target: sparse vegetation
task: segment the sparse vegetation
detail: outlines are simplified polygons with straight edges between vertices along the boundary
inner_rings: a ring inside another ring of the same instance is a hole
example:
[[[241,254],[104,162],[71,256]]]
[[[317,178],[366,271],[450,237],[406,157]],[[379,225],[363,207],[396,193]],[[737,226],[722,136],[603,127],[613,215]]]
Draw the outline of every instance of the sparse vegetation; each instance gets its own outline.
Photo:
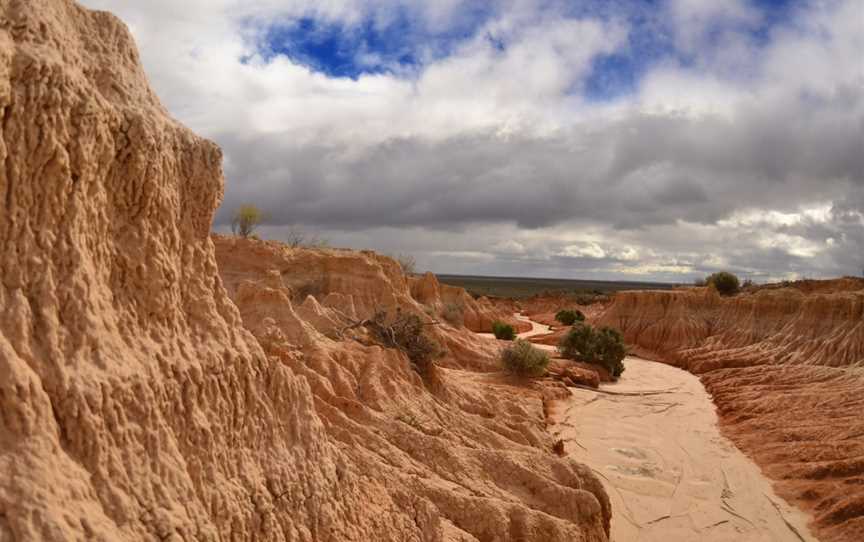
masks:
[[[576,309],[565,309],[558,312],[555,316],[555,320],[563,325],[568,326],[572,325],[578,321],[584,321],[585,317],[583,313]]]
[[[533,346],[530,342],[523,340],[517,340],[501,351],[501,362],[504,369],[508,372],[515,375],[526,377],[538,377],[544,375],[549,362],[549,357],[547,353]]]
[[[492,331],[494,335],[497,339],[504,340],[514,340],[516,336],[515,330],[513,326],[500,321],[495,321],[492,325]]]
[[[250,204],[242,204],[235,212],[232,218],[231,228],[233,233],[244,238],[248,238],[253,235],[256,228],[266,219],[266,215],[255,206]]]
[[[589,325],[580,322],[575,324],[561,340],[558,348],[562,357],[594,364],[604,367],[614,378],[618,378],[624,371],[623,360],[626,356],[626,346],[621,335],[617,330],[607,327],[596,329]]]
[[[387,347],[397,348],[405,352],[415,370],[428,381],[435,381],[438,377],[434,360],[443,354],[442,347],[425,332],[426,325],[417,314],[405,314],[398,310],[392,321],[383,310],[378,312],[370,319],[354,325],[365,325],[373,334],[377,340]]]
[[[738,277],[730,272],[720,271],[709,276],[706,280],[706,284],[715,288],[720,295],[729,296],[733,295],[739,291],[740,287],[740,283]]]
[[[416,273],[416,261],[414,257],[410,255],[406,254],[399,254],[395,256],[395,260],[399,263],[403,273],[406,275],[412,275]]]
[[[614,291],[612,294],[596,291],[589,293],[580,293],[575,295],[574,300],[576,304],[584,306],[600,303],[608,302],[614,294]]]
[[[464,306],[456,303],[448,303],[443,306],[441,317],[446,321],[455,327],[464,327]]]
[[[298,226],[292,226],[283,237],[283,242],[287,245],[292,248],[306,247],[307,248],[323,248],[329,246],[329,241],[316,235],[310,234],[302,228]]]

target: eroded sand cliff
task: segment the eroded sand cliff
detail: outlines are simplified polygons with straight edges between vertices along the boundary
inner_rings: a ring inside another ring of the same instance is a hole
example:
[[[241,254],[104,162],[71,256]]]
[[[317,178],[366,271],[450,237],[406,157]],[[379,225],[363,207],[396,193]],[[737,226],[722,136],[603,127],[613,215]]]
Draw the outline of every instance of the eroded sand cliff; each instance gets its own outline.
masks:
[[[821,540],[864,540],[864,420],[860,415],[864,400],[864,281],[850,278],[832,281],[807,281],[782,288],[765,288],[724,299],[708,288],[619,293],[607,310],[596,318],[597,323],[619,327],[636,353],[676,365],[698,374],[716,403],[725,434],[762,467],[775,480],[778,493],[814,514],[814,530]]]
[[[0,161],[0,414],[0,539],[23,540],[217,540],[606,540],[610,504],[596,478],[582,465],[552,456],[543,418],[543,389],[527,390],[490,374],[465,370],[489,365],[495,353],[461,329],[435,328],[448,349],[443,391],[428,390],[402,353],[331,334],[333,325],[379,305],[425,312],[391,261],[363,253],[304,255],[293,268],[255,245],[235,248],[238,258],[268,258],[261,270],[224,266],[221,279],[209,227],[223,187],[220,150],[171,119],[149,87],[125,25],[109,14],[84,10],[69,0],[0,0]],[[307,263],[331,281],[296,303],[296,278],[308,272]]]

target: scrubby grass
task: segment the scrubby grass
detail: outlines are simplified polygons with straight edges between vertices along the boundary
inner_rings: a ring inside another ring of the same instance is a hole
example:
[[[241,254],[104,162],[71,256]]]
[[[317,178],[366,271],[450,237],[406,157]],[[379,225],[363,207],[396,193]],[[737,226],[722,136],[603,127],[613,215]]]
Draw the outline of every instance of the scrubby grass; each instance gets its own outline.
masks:
[[[527,341],[523,340],[516,340],[509,346],[503,349],[501,353],[501,362],[505,371],[518,376],[529,377],[538,377],[544,375],[550,360],[547,353],[535,347]]]
[[[446,303],[441,311],[441,317],[446,321],[455,327],[464,327],[464,306],[456,303]]]

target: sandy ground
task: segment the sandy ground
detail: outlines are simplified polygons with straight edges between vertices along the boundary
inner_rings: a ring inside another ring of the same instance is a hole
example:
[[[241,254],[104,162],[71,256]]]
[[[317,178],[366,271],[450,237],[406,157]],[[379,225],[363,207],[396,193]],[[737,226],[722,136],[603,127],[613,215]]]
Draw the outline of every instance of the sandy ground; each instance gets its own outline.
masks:
[[[532,325],[532,330],[517,334],[517,338],[526,339],[538,335],[543,335],[550,332],[550,326],[533,321],[530,318],[519,313],[514,313],[514,317],[518,320],[528,322]],[[544,350],[555,351],[555,346],[534,344],[534,346]],[[487,338],[496,339],[493,333],[477,333],[479,336]]]
[[[628,357],[624,375],[616,384],[603,385],[599,391],[571,388],[573,395],[569,400],[555,402],[551,409],[552,431],[565,441],[567,451],[577,460],[590,466],[602,479],[612,502],[612,541],[617,542],[807,541],[814,540],[806,527],[808,517],[778,497],[756,465],[719,433],[714,405],[696,376],[670,366]]]
[[[520,313],[515,313],[514,316],[517,320],[528,322],[532,325],[532,330],[518,334],[518,338],[525,339],[538,335],[542,335],[550,333],[551,328],[547,325],[536,322],[525,316]],[[537,345],[540,346],[547,346],[545,345]],[[554,350],[554,347],[550,348]]]

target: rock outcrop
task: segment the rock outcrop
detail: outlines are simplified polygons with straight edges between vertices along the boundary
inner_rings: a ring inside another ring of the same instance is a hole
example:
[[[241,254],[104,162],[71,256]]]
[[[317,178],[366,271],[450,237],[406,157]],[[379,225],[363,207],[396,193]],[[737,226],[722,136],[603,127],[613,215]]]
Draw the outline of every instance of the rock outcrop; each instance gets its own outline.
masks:
[[[542,394],[495,380],[495,375],[453,371],[455,384],[445,400],[428,391],[399,351],[328,339],[320,330],[378,304],[414,303],[388,265],[368,255],[368,267],[349,271],[352,288],[387,276],[393,287],[357,291],[349,304],[339,288],[341,274],[329,272],[331,296],[292,304],[293,296],[311,275],[340,265],[330,253],[303,277],[264,273],[244,285],[219,276],[209,227],[223,191],[220,150],[170,118],[149,87],[127,28],[109,13],[87,11],[69,0],[0,0],[0,247],[0,540],[606,540],[610,507],[599,483],[584,466],[552,456],[542,425]]]
[[[434,324],[435,307],[427,296],[415,301],[396,261],[368,251],[292,248],[275,242],[214,236],[217,259],[227,289],[234,296],[246,326],[256,334],[269,356],[309,381],[318,413],[325,419],[326,432],[338,443],[348,465],[355,465],[398,511],[421,509],[445,532],[473,540],[563,540],[600,538],[608,515],[608,502],[596,479],[586,468],[550,455],[553,443],[544,431],[544,398],[551,398],[550,382],[538,383],[533,390],[514,384],[498,372],[495,344],[463,328]],[[401,352],[380,347],[349,326],[382,310],[423,316],[430,325],[427,331],[443,345],[446,354],[440,361],[440,390],[429,389]],[[532,496],[526,500],[523,493],[527,487]],[[309,317],[328,313],[328,318]]]
[[[707,288],[618,293],[607,310],[596,318],[597,323],[619,328],[633,351],[648,358],[668,362],[698,374],[716,402],[725,433],[776,481],[778,493],[815,514],[814,527],[821,539],[835,541],[864,539],[864,419],[859,414],[864,404],[864,281],[852,278],[832,281],[804,281],[783,287],[765,287],[726,298]]]

